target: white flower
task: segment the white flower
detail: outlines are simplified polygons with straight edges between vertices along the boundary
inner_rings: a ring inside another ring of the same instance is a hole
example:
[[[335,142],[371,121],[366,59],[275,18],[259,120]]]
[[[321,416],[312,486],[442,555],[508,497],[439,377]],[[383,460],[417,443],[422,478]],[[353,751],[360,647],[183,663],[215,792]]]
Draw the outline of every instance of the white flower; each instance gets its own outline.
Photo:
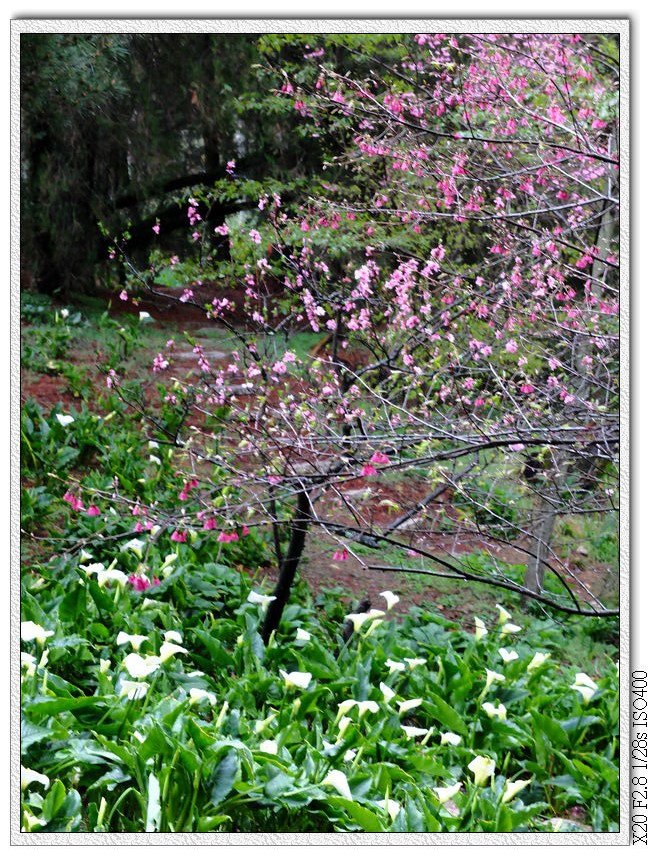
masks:
[[[490,718],[498,717],[501,720],[505,720],[506,718],[507,711],[504,705],[501,703],[496,707],[490,702],[486,702],[482,704],[482,708]]]
[[[199,688],[191,688],[189,691],[189,705],[193,705],[206,699],[212,707],[215,705],[217,700],[216,696],[212,693]]]
[[[62,308],[59,313],[62,319],[66,320],[69,316],[69,310],[66,308]]]
[[[133,538],[121,546],[121,550],[124,551],[132,550],[139,557],[137,558],[142,558],[142,552],[146,544],[146,542],[137,538]]]
[[[23,810],[23,828],[28,832],[32,832],[33,828],[40,827],[47,825],[47,821],[45,819],[37,817],[31,812],[25,808]]]
[[[399,597],[391,591],[387,590],[380,593],[380,596],[384,598],[387,606],[387,611],[391,611],[392,607],[399,603]]]
[[[273,755],[277,755],[278,751],[278,744],[276,740],[264,740],[259,745],[259,750],[265,753]]]
[[[396,672],[401,672],[405,671],[406,667],[404,663],[388,659],[385,663],[391,673]]]
[[[346,776],[341,770],[331,770],[323,780],[322,784],[325,786],[332,786],[343,797],[349,800],[353,799]]]
[[[101,563],[92,563],[88,565],[79,565],[80,569],[84,571],[88,577],[92,574],[98,574],[106,570],[105,566]]]
[[[395,697],[395,692],[383,682],[379,683],[379,688],[384,698],[384,701],[388,703]]]
[[[183,641],[182,635],[177,631],[171,630],[164,633],[164,637],[165,641],[170,642],[175,642],[181,644]]]
[[[499,653],[503,660],[506,664],[518,659],[520,657],[516,651],[510,651],[504,648],[499,648]]]
[[[340,719],[338,723],[339,733],[337,737],[338,742],[344,735],[347,728],[350,724],[352,719],[346,716]]]
[[[35,673],[37,668],[36,664],[36,660],[35,656],[21,651],[20,655],[21,661],[21,668],[25,668],[25,675],[28,677],[32,677]]]
[[[111,659],[100,659],[99,664],[99,670],[101,674],[106,674],[109,670],[111,666]]]
[[[415,738],[425,736],[429,731],[428,729],[402,725],[400,726],[408,738]]]
[[[311,639],[311,634],[305,630],[301,628],[297,628],[296,635],[296,640],[304,642],[309,642]]]
[[[404,658],[405,662],[411,670],[418,666],[426,665],[426,660],[421,658]]]
[[[89,561],[93,560],[92,559],[92,555],[88,550],[84,549],[82,549],[79,554],[81,563]]]
[[[171,642],[165,642],[161,645],[159,653],[160,661],[164,662],[173,656],[180,653],[189,654],[188,649]]]
[[[145,322],[151,319],[152,318],[150,314],[148,312],[144,311],[140,311],[139,314],[139,319],[141,322]]]
[[[60,414],[56,414],[56,417],[60,425],[64,427],[74,422],[74,417],[70,415]]]
[[[511,614],[502,606],[499,604],[495,604],[496,608],[499,612],[498,624],[503,625],[512,618]]]
[[[347,699],[338,704],[338,712],[334,722],[337,722],[343,717],[356,705],[357,705],[357,701],[353,699]]]
[[[145,635],[130,635],[121,630],[117,636],[116,640],[117,646],[129,643],[135,652],[138,652],[143,642],[149,638]]]
[[[443,804],[455,796],[461,788],[461,782],[457,782],[456,784],[447,787],[433,788],[433,789],[441,804]]]
[[[486,668],[486,682],[485,689],[488,690],[494,681],[501,682],[505,681],[505,676],[501,674]]]
[[[31,769],[26,768],[21,765],[20,769],[21,781],[21,790],[24,790],[33,783],[38,783],[42,785],[44,789],[48,789],[50,785],[50,781],[48,777]]]
[[[254,591],[251,591],[247,598],[247,602],[259,605],[265,611],[269,605],[272,601],[276,600],[276,596],[269,596],[260,594]]]
[[[417,698],[415,699],[407,700],[402,702],[398,702],[398,712],[400,715],[420,706],[422,703],[422,698]]]
[[[442,732],[441,735],[441,745],[448,744],[454,746],[459,745],[462,739],[462,737],[452,732]]]
[[[527,666],[527,671],[531,672],[543,665],[550,656],[550,653],[536,652],[534,656]]]
[[[280,670],[280,674],[284,680],[286,687],[295,687],[301,689],[307,689],[312,678],[312,674],[308,672],[302,672],[296,671],[289,673],[283,670]]]
[[[360,718],[368,711],[375,715],[379,710],[379,705],[375,701],[371,700],[364,701],[359,701],[357,704]]]
[[[585,703],[588,703],[594,696],[598,690],[598,685],[587,675],[583,673],[577,673],[575,679],[575,681],[571,688],[579,692],[582,696]]]
[[[354,627],[354,631],[358,632],[365,622],[385,616],[385,612],[376,609],[372,609],[367,612],[348,614],[344,618],[352,622]]]
[[[161,658],[154,656],[142,656],[135,653],[131,653],[125,657],[122,663],[127,670],[130,676],[135,679],[143,679],[155,672],[161,664]]]
[[[505,635],[509,634],[513,634],[517,633],[523,629],[521,627],[511,623],[505,623],[501,629],[501,633]]]
[[[27,642],[36,641],[39,645],[43,645],[46,639],[54,634],[54,631],[49,631],[32,621],[21,622],[21,640]]]
[[[121,679],[120,686],[119,696],[124,696],[130,700],[140,699],[144,698],[149,688],[149,684],[145,682],[138,682],[125,679]]]
[[[115,582],[119,583],[124,586],[128,581],[128,576],[120,570],[116,569],[103,569],[97,573],[97,581],[99,586],[103,587],[108,584]]]
[[[357,754],[357,750],[353,749],[348,749],[343,756],[343,762],[351,762],[355,758]]]
[[[161,569],[162,576],[169,576],[173,570],[172,565],[178,557],[178,553],[171,553],[166,556]]]
[[[387,798],[383,800],[378,800],[374,803],[381,808],[390,816],[391,820],[395,820],[401,808],[401,804],[394,800]]]
[[[495,766],[495,762],[490,758],[478,755],[468,764],[468,768],[474,773],[474,783],[478,786],[484,785],[490,777],[494,776]]]
[[[525,780],[518,780],[513,782],[509,780],[506,780],[505,789],[502,798],[502,803],[506,803],[510,801],[524,788],[532,782],[532,778]]]
[[[484,622],[478,617],[474,617],[475,627],[475,640],[479,641],[485,638],[488,633],[487,628]]]
[[[154,464],[156,465],[160,465],[162,464],[160,458],[154,454],[150,454],[149,457],[149,462]]]

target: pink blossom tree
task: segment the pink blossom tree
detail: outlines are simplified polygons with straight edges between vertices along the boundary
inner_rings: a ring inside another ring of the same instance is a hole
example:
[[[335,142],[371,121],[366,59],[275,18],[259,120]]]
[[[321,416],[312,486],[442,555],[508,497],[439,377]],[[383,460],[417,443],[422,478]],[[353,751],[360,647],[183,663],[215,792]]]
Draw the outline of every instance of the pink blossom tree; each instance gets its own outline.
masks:
[[[296,218],[273,191],[260,197],[256,227],[220,226],[216,233],[246,251],[240,308],[218,291],[208,305],[189,287],[181,298],[227,329],[232,341],[228,357],[214,360],[195,344],[196,378],[174,382],[159,402],[136,403],[113,375],[111,385],[151,420],[157,440],[179,449],[181,512],[158,514],[155,520],[187,541],[186,531],[218,531],[224,543],[237,542],[249,526],[267,526],[274,540],[279,572],[263,631],[265,641],[277,629],[310,529],[327,536],[333,557],[372,570],[478,581],[576,615],[612,615],[553,543],[557,520],[616,510],[618,436],[618,65],[612,39],[579,35],[420,35],[404,37],[402,56],[362,77],[341,74],[324,49],[311,51],[299,83],[281,69],[278,90],[319,136],[342,127],[349,143],[337,156],[338,181],[306,203]],[[365,484],[381,486],[384,476],[400,486],[381,519],[358,497]],[[172,297],[145,274],[135,274],[126,295]],[[301,330],[323,335],[318,351],[304,357],[293,350],[290,337]],[[175,347],[167,346],[152,362],[155,376],[173,373]],[[493,554],[489,570],[469,565],[465,553],[473,548]],[[197,233],[201,207],[193,198],[188,211],[191,231]],[[527,564],[520,580],[506,566],[511,559]],[[383,560],[389,547],[404,554],[397,565]],[[515,491],[512,503],[498,498],[502,484]]]

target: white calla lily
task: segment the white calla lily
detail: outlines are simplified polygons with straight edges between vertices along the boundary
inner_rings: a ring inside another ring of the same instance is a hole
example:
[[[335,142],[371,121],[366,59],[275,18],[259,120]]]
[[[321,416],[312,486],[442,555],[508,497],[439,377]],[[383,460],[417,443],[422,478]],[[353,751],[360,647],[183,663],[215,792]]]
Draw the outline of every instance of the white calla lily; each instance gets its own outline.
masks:
[[[442,805],[455,796],[461,790],[461,782],[458,782],[453,785],[445,787],[437,787],[432,789]]]
[[[306,689],[309,685],[312,678],[312,674],[308,672],[304,672],[296,671],[289,673],[283,670],[279,671],[283,679],[286,687],[294,687],[300,689]]]
[[[132,635],[128,634],[121,630],[117,635],[116,642],[118,646],[127,644],[130,644],[134,651],[138,652],[143,642],[149,638],[145,635]]]
[[[383,597],[386,603],[387,611],[389,611],[397,604],[398,604],[400,599],[398,595],[389,590],[379,593],[381,597]]]
[[[131,677],[134,679],[143,679],[154,673],[159,667],[161,663],[161,659],[156,656],[142,656],[136,653],[131,653],[125,657],[122,663]]]
[[[20,770],[21,786],[21,790],[25,790],[29,786],[34,783],[42,785],[44,789],[48,789],[50,785],[50,781],[48,776],[25,767],[21,765]]]
[[[510,801],[523,789],[531,783],[532,778],[525,780],[520,780],[514,781],[506,780],[505,788],[502,797],[501,802],[504,804]]]
[[[527,671],[531,672],[540,667],[550,658],[550,653],[544,653],[537,651],[534,656],[527,666]]]
[[[490,718],[497,718],[505,721],[507,713],[506,707],[501,702],[496,708],[492,702],[484,702],[481,707]]]
[[[347,614],[344,618],[353,623],[354,632],[358,632],[365,623],[379,618],[385,616],[385,612],[377,609],[372,609],[367,612]]]
[[[468,764],[468,768],[474,773],[474,783],[478,786],[482,786],[486,784],[489,779],[494,775],[496,765],[494,760],[486,756],[478,755]]]
[[[418,666],[426,665],[426,660],[422,658],[406,658],[405,656],[404,661],[410,670],[414,669]]]
[[[56,414],[57,420],[61,426],[65,427],[69,425],[74,422],[75,418],[70,415],[60,414]]]
[[[498,624],[503,625],[512,618],[511,614],[504,607],[499,604],[495,604],[496,608],[499,612]]]
[[[475,638],[477,642],[483,639],[487,636],[488,632],[487,628],[484,622],[479,617],[474,617],[475,627]]]
[[[401,727],[408,739],[421,737],[426,735],[430,732],[428,729],[405,725],[401,725]]]
[[[349,785],[347,778],[343,772],[339,770],[332,770],[327,774],[322,783],[325,786],[332,786],[344,799],[353,800]]]
[[[191,688],[189,691],[189,705],[193,705],[200,702],[207,700],[211,706],[215,706],[217,701],[216,695],[211,692],[198,688]]]
[[[258,749],[264,753],[272,755],[277,755],[278,751],[278,744],[276,740],[271,739],[260,742]]]
[[[120,685],[119,696],[125,697],[130,700],[141,699],[145,697],[150,685],[145,682],[126,680],[128,679],[122,679]]]
[[[169,630],[164,633],[164,638],[165,642],[175,642],[182,645],[183,640],[182,636],[178,631],[174,630]]]
[[[571,688],[581,694],[585,703],[590,702],[598,690],[598,686],[586,673],[578,673],[575,677],[575,681]]]
[[[507,664],[512,662],[518,659],[520,657],[516,651],[510,651],[504,648],[499,648],[499,653],[504,663]]]
[[[396,672],[403,672],[406,670],[406,666],[404,663],[387,659],[384,666],[388,667],[391,673]]]
[[[53,635],[54,631],[46,629],[32,621],[21,622],[21,641],[28,642],[36,641],[39,645],[43,645],[48,637]]]
[[[260,606],[264,612],[266,610],[272,601],[276,600],[276,596],[270,596],[261,594],[251,590],[247,598],[247,602],[255,604]]]
[[[390,702],[396,695],[396,692],[384,683],[382,681],[379,685],[379,688],[383,696],[386,703]]]
[[[485,690],[489,689],[494,682],[505,682],[505,676],[497,672],[486,668],[486,681]]]
[[[453,746],[458,746],[462,740],[461,736],[455,733],[451,732],[442,732],[441,735],[441,745],[449,744]]]
[[[402,715],[403,714],[415,708],[419,707],[422,703],[422,698],[416,698],[400,702],[398,702],[398,714]]]
[[[509,635],[517,633],[522,630],[521,626],[516,625],[512,623],[508,622],[502,626],[501,630],[501,634],[505,635]]]
[[[189,654],[188,650],[182,646],[172,642],[164,642],[161,646],[159,652],[160,661],[164,663],[167,660],[177,654]]]

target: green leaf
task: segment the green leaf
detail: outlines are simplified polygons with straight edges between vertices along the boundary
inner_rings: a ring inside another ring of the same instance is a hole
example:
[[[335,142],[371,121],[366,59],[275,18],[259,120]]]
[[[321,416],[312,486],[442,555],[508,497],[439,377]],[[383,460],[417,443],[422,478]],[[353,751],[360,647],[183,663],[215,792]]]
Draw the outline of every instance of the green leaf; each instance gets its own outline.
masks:
[[[229,750],[216,767],[212,776],[211,784],[210,800],[213,805],[219,805],[228,795],[231,791],[237,778],[239,771],[239,758],[236,750]]]
[[[368,832],[384,832],[385,828],[378,815],[366,807],[358,803],[339,796],[328,796],[326,801],[337,809],[345,812],[354,822],[358,828]]]
[[[468,735],[468,729],[465,723],[457,711],[453,708],[439,696],[431,693],[423,704],[423,709],[450,731],[463,735]]]
[[[61,781],[57,779],[52,786],[43,803],[42,814],[43,817],[49,824],[63,806],[66,796],[66,792],[65,787]]]

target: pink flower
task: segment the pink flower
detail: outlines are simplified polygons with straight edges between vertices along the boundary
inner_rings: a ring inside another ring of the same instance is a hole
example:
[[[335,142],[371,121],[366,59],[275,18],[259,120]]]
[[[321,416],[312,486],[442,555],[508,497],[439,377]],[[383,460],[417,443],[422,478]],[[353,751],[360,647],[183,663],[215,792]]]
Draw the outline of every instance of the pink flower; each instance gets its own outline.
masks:
[[[234,159],[228,161],[225,169],[227,174],[231,176],[234,174],[234,170],[236,165],[236,161]]]
[[[525,383],[520,386],[520,392],[523,394],[528,394],[533,393],[534,389],[533,385],[529,383]]]
[[[372,476],[378,474],[376,468],[369,464],[365,464],[361,470],[361,476]]]
[[[276,476],[267,476],[267,480],[270,485],[276,485],[280,483],[282,479],[280,477]]]
[[[122,290],[119,296],[120,300],[124,301],[128,301],[129,298],[127,293],[126,290]]]
[[[86,512],[88,516],[99,516],[101,512],[98,506],[93,504],[87,508]]]
[[[151,581],[145,576],[137,574],[131,574],[128,578],[129,583],[135,591],[142,592],[154,586],[160,585],[160,580],[154,576]]]
[[[237,542],[239,539],[237,532],[229,532],[221,531],[217,538],[218,542],[222,543],[226,543]]]
[[[386,454],[379,452],[375,452],[370,459],[370,463],[376,466],[390,465],[390,459]]]
[[[510,450],[515,452],[520,451],[524,449],[525,445],[521,443],[515,443],[508,446]]]
[[[181,543],[185,543],[187,540],[187,531],[175,529],[171,535],[171,540]]]
[[[249,231],[249,236],[250,236],[254,243],[259,245],[261,242],[261,237],[260,233],[256,230],[255,229],[251,229],[250,233]]]
[[[213,530],[217,528],[216,518],[210,517],[204,521],[203,526],[203,530]]]
[[[152,226],[152,230],[157,236],[160,232],[160,225],[158,224],[156,224]]]
[[[332,558],[335,561],[346,561],[349,557],[347,550],[343,549],[334,552]]]
[[[82,500],[76,497],[71,491],[67,491],[63,496],[63,500],[70,504],[71,508],[76,511],[80,511],[84,509],[84,506]]]
[[[242,537],[245,537],[250,534],[250,531],[248,527],[247,526],[243,526],[241,532]]]

